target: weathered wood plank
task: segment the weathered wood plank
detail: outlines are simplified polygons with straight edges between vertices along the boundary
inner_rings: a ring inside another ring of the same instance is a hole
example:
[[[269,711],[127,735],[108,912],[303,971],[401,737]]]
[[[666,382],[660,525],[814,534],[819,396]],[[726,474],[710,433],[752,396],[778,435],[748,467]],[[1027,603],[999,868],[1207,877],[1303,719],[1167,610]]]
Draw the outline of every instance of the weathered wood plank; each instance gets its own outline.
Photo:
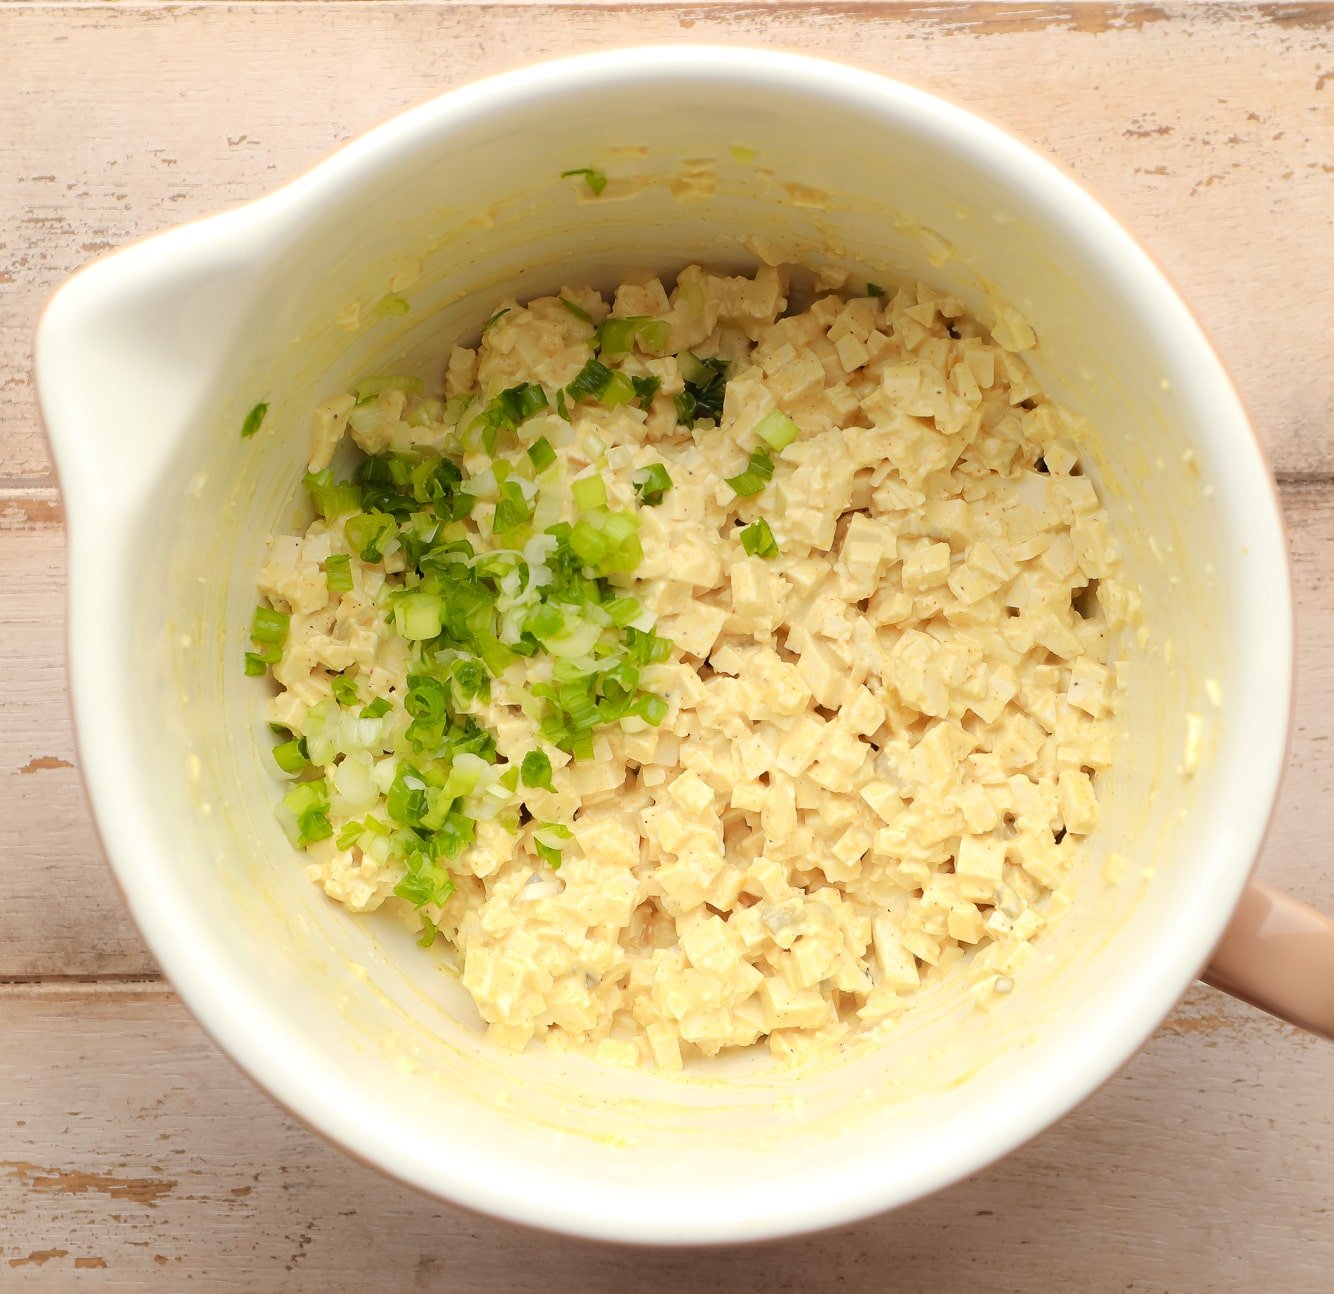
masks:
[[[0,978],[35,975],[141,975],[155,970],[102,857],[76,767],[65,670],[64,607],[65,554],[60,505],[50,491],[0,495],[0,651],[0,852],[12,900],[0,906]]]
[[[160,992],[0,991],[0,1218],[0,1270],[5,1288],[69,1288],[78,1268],[80,1288],[148,1291],[202,1288],[346,1291],[452,1288],[473,1291],[698,1291],[702,1294],[775,1289],[920,1290],[964,1294],[980,1289],[1115,1291],[1274,1288],[1304,1294],[1327,1290],[1334,1246],[1327,1205],[1334,1192],[1334,1049],[1200,987],[1123,1073],[1059,1126],[983,1175],[909,1209],[828,1234],[754,1249],[666,1252],[597,1246],[520,1230],[437,1205],[346,1159],[287,1118],[221,1058],[171,995]]]
[[[0,979],[61,975],[151,975],[154,966],[129,920],[96,841],[77,772],[65,690],[63,626],[64,553],[57,504],[48,492],[0,496],[0,587],[14,590],[0,606],[0,710],[7,716],[0,728],[0,855],[10,860],[11,877],[0,913]],[[1294,750],[1277,817],[1261,866],[1261,875],[1318,906],[1330,907],[1334,886],[1334,753],[1334,546],[1334,483],[1289,485],[1282,491],[1295,567],[1299,624],[1299,682]]]
[[[564,53],[656,40],[776,44],[900,75],[955,97],[1046,148],[1119,211],[1176,276],[1233,367],[1283,475],[1327,475],[1334,471],[1334,442],[1316,432],[1334,423],[1334,388],[1316,377],[1334,365],[1334,334],[1312,322],[1334,316],[1334,59],[1328,6],[1201,6],[819,3],[330,4],[210,5],[0,5],[0,122],[0,380],[0,481],[41,482],[50,476],[27,371],[32,326],[42,298],[79,263],[128,239],[255,195],[402,106],[489,72]]]

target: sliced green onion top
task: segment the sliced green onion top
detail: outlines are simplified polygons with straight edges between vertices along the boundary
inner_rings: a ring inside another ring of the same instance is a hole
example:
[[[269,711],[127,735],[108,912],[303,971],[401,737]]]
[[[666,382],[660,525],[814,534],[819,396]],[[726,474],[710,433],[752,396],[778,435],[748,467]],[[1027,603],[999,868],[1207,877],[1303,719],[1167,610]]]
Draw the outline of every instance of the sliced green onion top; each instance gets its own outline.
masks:
[[[482,327],[481,332],[484,334],[493,326],[505,315],[511,312],[511,308],[506,307],[497,311],[486,320]]]
[[[592,318],[589,313],[573,302],[562,296],[558,298],[561,304],[572,316],[589,325],[592,326],[593,322]]]
[[[635,493],[645,506],[656,506],[662,503],[665,495],[672,487],[673,483],[664,464],[654,463],[636,472],[633,479]]]
[[[561,824],[551,823],[542,823],[534,832],[533,839],[535,848],[540,857],[554,870],[558,870],[562,860],[562,851],[565,845],[572,837],[571,829]]]
[[[283,803],[296,820],[298,835],[298,843],[300,847],[328,838],[334,834],[328,815],[330,805],[326,781],[322,778],[298,783],[284,798]]]
[[[338,675],[333,678],[331,685],[334,698],[340,707],[348,708],[359,704],[360,698],[355,681],[342,675]]]
[[[267,402],[254,405],[244,419],[241,430],[241,438],[251,438],[259,429],[269,409]]]
[[[252,641],[258,644],[280,647],[285,643],[289,631],[290,619],[288,615],[264,606],[257,606],[252,620],[251,635]]]
[[[416,941],[417,945],[425,949],[432,947],[438,932],[436,925],[425,912],[421,912],[421,930]]]
[[[662,384],[662,378],[655,376],[633,376],[631,380],[637,399],[641,408],[647,410],[651,404]]]
[[[310,765],[305,738],[296,738],[273,746],[272,755],[280,770],[290,774],[298,774]]]
[[[541,437],[528,448],[527,453],[530,460],[538,471],[544,471],[556,461],[556,452],[547,437]]]
[[[778,546],[767,521],[761,516],[742,530],[740,538],[744,551],[749,555],[764,558],[773,558],[779,554]]]
[[[716,422],[721,419],[724,403],[728,363],[720,358],[701,359],[689,351],[684,351],[676,358],[684,383],[684,391],[675,397],[678,422],[688,426],[706,418]]]
[[[492,532],[496,537],[509,536],[512,532],[528,523],[532,515],[532,510],[521,488],[515,481],[505,481],[500,488],[500,496],[495,509],[492,525]]]
[[[355,482],[334,483],[330,469],[317,473],[308,473],[304,479],[307,490],[316,509],[324,519],[331,521],[359,510],[362,505],[362,492]]]
[[[756,425],[755,430],[758,437],[770,446],[774,452],[781,452],[799,436],[799,429],[796,423],[781,411],[775,409],[766,414]]]
[[[577,506],[584,511],[605,507],[607,503],[607,494],[605,482],[599,473],[579,478],[570,483],[571,493]]]
[[[608,181],[604,173],[594,168],[585,167],[566,170],[561,172],[561,178],[577,177],[582,176],[585,180],[587,186],[594,196],[599,196],[606,187]]]
[[[328,589],[332,593],[348,592],[354,587],[350,566],[350,554],[333,554],[326,559],[324,564]]]
[[[751,454],[747,468],[737,476],[726,479],[736,495],[742,497],[758,495],[772,477],[774,469],[772,459],[764,449],[755,449]]]
[[[609,382],[601,397],[601,403],[608,408],[612,408],[631,403],[636,399],[636,391],[630,378],[623,372],[618,370],[613,372]]]
[[[377,719],[389,713],[392,708],[391,704],[385,697],[376,697],[365,705],[360,712],[359,717],[363,719]]]
[[[394,517],[380,512],[373,511],[358,514],[348,519],[344,528],[347,541],[365,562],[374,563],[382,560],[390,542],[398,538],[398,525]]]
[[[577,402],[581,400],[598,400],[604,394],[612,380],[612,371],[598,360],[590,358],[571,382],[566,386],[565,391],[571,399]]]
[[[877,283],[868,281],[866,285],[866,292],[868,296],[877,298],[884,297],[886,294],[884,287]]]
[[[549,756],[543,750],[533,750],[524,756],[521,766],[521,777],[524,786],[552,790],[552,767]]]

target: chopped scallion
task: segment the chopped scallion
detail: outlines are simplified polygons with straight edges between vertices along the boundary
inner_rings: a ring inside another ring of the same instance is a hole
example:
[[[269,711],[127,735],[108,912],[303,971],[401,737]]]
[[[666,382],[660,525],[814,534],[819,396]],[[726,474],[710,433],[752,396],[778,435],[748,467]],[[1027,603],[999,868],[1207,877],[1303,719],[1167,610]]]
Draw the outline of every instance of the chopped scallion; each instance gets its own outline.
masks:
[[[394,611],[396,628],[401,636],[412,641],[428,640],[437,637],[441,631],[443,620],[443,604],[440,596],[419,592],[411,592],[395,603]]]
[[[597,360],[590,358],[584,365],[574,379],[565,388],[569,398],[577,402],[586,399],[596,400],[601,398],[612,380],[612,371]]]
[[[611,378],[600,398],[600,402],[609,409],[634,402],[637,393],[629,376],[621,371],[617,370],[612,373]]]
[[[668,349],[670,342],[670,324],[665,320],[650,320],[638,329],[638,338],[641,348],[647,351],[664,352]]]
[[[390,702],[385,697],[376,697],[365,705],[358,716],[362,719],[377,719],[389,713],[392,707]]]
[[[417,945],[424,949],[429,948],[434,944],[437,934],[437,928],[435,924],[426,913],[422,911],[420,915],[422,924],[420,932],[416,941]]]
[[[513,481],[505,481],[500,488],[500,496],[497,502],[492,523],[492,534],[498,536],[506,535],[528,522],[532,515],[532,510],[519,484]]]
[[[764,518],[760,517],[742,530],[740,538],[744,551],[749,555],[764,558],[772,558],[778,555],[779,550],[769,525]]]
[[[310,765],[305,741],[302,737],[274,745],[272,752],[275,762],[283,772],[296,775]]]
[[[333,678],[331,685],[334,698],[340,707],[347,708],[357,705],[360,700],[356,684],[353,680],[342,675],[338,675]]]
[[[264,606],[257,606],[252,621],[251,635],[252,641],[258,644],[281,647],[286,640],[289,631],[290,617],[285,614]]]
[[[582,322],[592,326],[593,322],[592,318],[588,312],[584,310],[576,304],[563,296],[559,296],[559,300],[562,306],[574,317]]]
[[[340,850],[347,850],[358,841],[365,832],[365,826],[360,821],[352,820],[344,824],[339,830],[335,841],[336,847]]]
[[[628,353],[633,347],[636,335],[641,325],[647,321],[645,317],[609,317],[600,325],[594,340],[599,352],[604,355],[618,355]]]
[[[799,434],[799,429],[796,423],[779,410],[775,409],[766,414],[756,425],[755,430],[757,436],[771,447],[773,451],[780,452],[795,440]]]
[[[562,860],[562,851],[565,845],[572,837],[571,829],[561,824],[543,823],[534,831],[533,838],[534,847],[541,858],[554,870],[558,870]]]
[[[528,448],[527,455],[534,466],[539,472],[544,471],[556,461],[556,452],[547,437],[541,437]]]
[[[605,189],[608,181],[604,173],[594,168],[574,168],[561,172],[561,178],[583,177],[589,189],[594,196],[599,196]]]
[[[651,404],[662,384],[662,378],[655,376],[632,376],[631,381],[641,409],[647,410]]]
[[[760,493],[773,475],[773,461],[764,449],[755,449],[751,454],[747,468],[737,476],[725,479],[738,497],[750,497]]]
[[[374,563],[382,560],[389,544],[398,537],[398,524],[393,516],[377,511],[369,511],[350,517],[345,524],[344,532],[349,544],[365,562]]]
[[[595,474],[575,479],[570,485],[570,491],[577,506],[584,511],[605,507],[607,503],[607,494],[605,482],[600,475]]]
[[[354,586],[350,566],[350,554],[332,554],[324,562],[327,586],[331,593],[339,593],[351,591]]]
[[[633,479],[635,492],[643,505],[656,506],[662,503],[666,492],[672,488],[673,483],[664,464],[654,463],[636,472]]]
[[[678,421],[689,427],[704,417],[719,422],[723,411],[728,367],[728,362],[716,357],[702,359],[688,351],[683,351],[676,358],[684,383],[684,391],[675,397]]]
[[[552,767],[549,756],[543,750],[535,749],[524,756],[521,766],[521,777],[524,786],[552,790]]]
[[[257,403],[247,414],[242,425],[241,438],[250,438],[258,431],[269,409],[268,403]]]

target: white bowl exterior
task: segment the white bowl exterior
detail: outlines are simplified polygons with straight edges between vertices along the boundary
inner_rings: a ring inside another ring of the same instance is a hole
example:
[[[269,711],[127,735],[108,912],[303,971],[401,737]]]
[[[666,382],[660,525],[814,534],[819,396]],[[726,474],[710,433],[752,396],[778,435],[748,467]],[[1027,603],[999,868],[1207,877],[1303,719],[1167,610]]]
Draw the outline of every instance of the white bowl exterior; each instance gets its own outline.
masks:
[[[619,52],[540,66],[460,90],[395,119],[261,202],[140,244],[86,269],[54,297],[38,335],[37,382],[69,509],[71,665],[81,758],[105,844],[134,913],[164,970],[212,1035],[279,1100],[352,1152],[427,1190],[504,1217],[590,1236],[664,1243],[744,1240],[819,1228],[899,1204],[973,1172],[1064,1114],[1126,1060],[1177,999],[1219,938],[1257,854],[1283,764],[1291,682],[1291,612],[1285,552],[1272,482],[1233,389],[1195,321],[1138,246],[1078,187],[1019,143],[949,104],[867,73],[774,52],[690,48]],[[951,286],[987,319],[995,297],[1020,309],[1041,339],[1030,359],[1044,383],[1094,426],[1089,457],[1145,594],[1147,642],[1125,642],[1132,685],[1119,766],[1105,787],[1106,819],[1080,871],[1074,910],[1043,937],[1006,1003],[978,1014],[958,991],[930,993],[876,1049],[795,1076],[754,1060],[709,1066],[692,1082],[622,1073],[536,1047],[516,1058],[488,1047],[462,989],[389,921],[348,918],[312,887],[273,818],[259,682],[241,677],[240,663],[265,537],[294,523],[310,405],[408,353],[432,373],[499,297],[690,263],[753,266],[741,235],[758,234],[802,258],[857,265],[876,278],[920,277]],[[1193,779],[1179,776],[1187,710],[1206,716],[1205,755]],[[557,173],[590,164],[622,180],[594,202]],[[414,304],[409,317],[350,324],[393,285]],[[236,435],[247,408],[262,398],[272,405],[263,431],[249,442]],[[1104,864],[1113,850],[1128,859],[1119,879]],[[1205,679],[1220,683],[1220,709],[1205,696]]]

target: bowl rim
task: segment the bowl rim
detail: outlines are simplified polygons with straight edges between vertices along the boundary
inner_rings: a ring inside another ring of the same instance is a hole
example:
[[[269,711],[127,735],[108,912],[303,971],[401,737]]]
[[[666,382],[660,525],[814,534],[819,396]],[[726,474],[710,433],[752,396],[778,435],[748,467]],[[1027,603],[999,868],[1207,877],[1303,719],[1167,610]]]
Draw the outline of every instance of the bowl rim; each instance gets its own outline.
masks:
[[[222,1051],[289,1113],[352,1157],[436,1199],[525,1225],[593,1239],[657,1245],[737,1243],[791,1236],[848,1223],[922,1198],[1000,1159],[1064,1116],[1127,1063],[1181,997],[1223,933],[1252,869],[1273,813],[1290,732],[1294,670],[1291,580],[1277,491],[1263,445],[1212,343],[1160,266],[1088,190],[1037,149],[972,110],[883,74],[821,58],[753,46],[663,45],[608,50],[532,64],[462,85],[392,117],[335,150],[298,176],[239,207],[149,236],[80,270],[49,298],[38,326],[35,368],[40,405],[66,510],[70,564],[67,658],[80,767],[99,838],[122,893],[155,957],[191,1013]],[[1108,1021],[1101,1047],[1071,1064],[1005,1126],[911,1174],[888,1175],[879,1185],[828,1178],[818,1203],[806,1198],[790,1211],[691,1217],[636,1212],[633,1197],[619,1216],[590,1217],[573,1205],[525,1194],[509,1174],[481,1184],[468,1163],[460,1170],[375,1141],[357,1120],[328,1100],[317,1079],[268,1050],[245,1001],[221,991],[151,892],[151,869],[134,849],[134,818],[150,806],[127,803],[115,758],[116,694],[93,638],[77,632],[95,587],[111,573],[110,553],[89,542],[84,516],[95,509],[87,478],[78,479],[61,404],[53,393],[64,347],[64,321],[104,289],[106,269],[133,271],[135,258],[166,237],[202,241],[237,227],[272,223],[272,235],[325,202],[346,199],[392,156],[488,113],[648,79],[715,84],[762,83],[903,125],[928,139],[948,139],[965,153],[987,148],[1007,167],[1011,183],[1067,223],[1081,222],[1135,272],[1153,299],[1189,320],[1181,352],[1210,367],[1216,399],[1232,415],[1222,423],[1250,433],[1235,439],[1250,460],[1235,475],[1258,514],[1247,519],[1265,538],[1274,615],[1267,628],[1272,657],[1287,665],[1270,680],[1271,720],[1251,713],[1256,734],[1247,751],[1251,791],[1246,823],[1234,833],[1229,872],[1192,906],[1190,928],[1142,974],[1142,995],[1123,994],[1119,1015]]]

